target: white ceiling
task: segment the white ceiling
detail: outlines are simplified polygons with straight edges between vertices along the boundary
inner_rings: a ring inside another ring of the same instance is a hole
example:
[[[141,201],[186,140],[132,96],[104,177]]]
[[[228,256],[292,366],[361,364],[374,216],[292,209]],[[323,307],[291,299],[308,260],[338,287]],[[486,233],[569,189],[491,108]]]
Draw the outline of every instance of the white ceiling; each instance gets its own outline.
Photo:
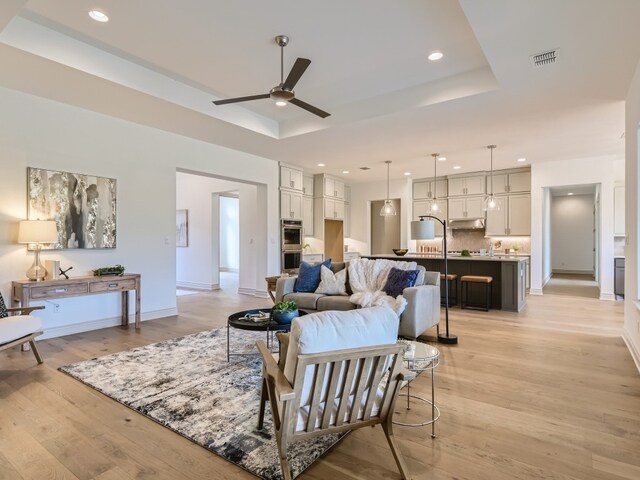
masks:
[[[640,3],[636,0],[482,0],[404,0],[390,5],[387,0],[327,0],[320,2],[245,0],[137,0],[84,1],[4,0],[0,6],[0,61],[4,67],[0,85],[276,160],[300,165],[310,171],[338,174],[349,169],[348,181],[380,180],[386,174],[384,160],[392,160],[392,177],[399,178],[407,170],[417,178],[432,174],[431,153],[437,151],[449,159],[438,166],[441,174],[488,169],[489,157],[485,145],[495,142],[494,167],[501,168],[523,166],[514,160],[525,156],[529,163],[588,157],[624,157],[624,99],[640,55]],[[292,105],[278,109],[270,99],[234,105],[214,106],[210,100],[264,93],[279,83],[279,50],[272,38],[279,33],[291,36],[285,51],[285,77],[296,57],[310,58],[313,62],[295,88],[297,97],[333,114],[328,119],[320,119]],[[528,56],[557,47],[557,64],[533,70]],[[96,23],[87,16],[89,8],[102,7],[112,20],[106,24]],[[427,54],[438,49],[446,55],[440,62],[427,62]],[[357,168],[366,165],[373,168],[365,173]]]

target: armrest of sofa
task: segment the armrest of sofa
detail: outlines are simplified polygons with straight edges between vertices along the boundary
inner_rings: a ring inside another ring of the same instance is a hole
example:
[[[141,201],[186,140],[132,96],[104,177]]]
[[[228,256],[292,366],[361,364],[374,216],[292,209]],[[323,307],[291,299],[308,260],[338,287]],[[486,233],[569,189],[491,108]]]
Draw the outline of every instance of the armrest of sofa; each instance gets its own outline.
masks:
[[[282,301],[283,296],[294,291],[295,282],[298,276],[290,276],[288,277],[282,277],[278,278],[276,284],[276,288],[275,299],[276,303]]]
[[[422,285],[420,286],[405,288],[403,292],[403,296],[407,301],[407,305],[400,319],[399,335],[414,338],[416,338],[427,330],[440,322],[440,287],[433,285]]]

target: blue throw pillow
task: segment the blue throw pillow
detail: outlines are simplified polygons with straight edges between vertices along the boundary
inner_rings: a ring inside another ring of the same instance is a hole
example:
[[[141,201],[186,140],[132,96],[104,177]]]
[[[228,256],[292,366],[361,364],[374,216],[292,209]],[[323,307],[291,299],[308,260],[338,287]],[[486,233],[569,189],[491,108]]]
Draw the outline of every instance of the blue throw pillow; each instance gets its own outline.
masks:
[[[323,263],[315,265],[302,261],[300,265],[298,275],[294,289],[295,292],[309,292],[313,293],[318,288],[321,278],[321,267],[323,265],[330,269],[331,263],[331,259],[327,259]]]
[[[401,295],[404,289],[415,285],[418,275],[418,270],[403,270],[395,268],[391,268],[385,285],[382,290],[388,295],[394,297]]]

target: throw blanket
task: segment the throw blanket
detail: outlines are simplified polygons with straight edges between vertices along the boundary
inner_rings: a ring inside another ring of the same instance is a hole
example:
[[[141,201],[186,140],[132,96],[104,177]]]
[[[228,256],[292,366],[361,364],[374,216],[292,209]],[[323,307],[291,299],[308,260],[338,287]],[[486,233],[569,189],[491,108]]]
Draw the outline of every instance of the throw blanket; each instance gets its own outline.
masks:
[[[390,307],[399,317],[406,307],[407,302],[401,294],[396,298],[387,295],[382,289],[386,283],[389,272],[393,267],[404,270],[415,270],[417,266],[416,262],[396,261],[384,259],[369,259],[359,258],[351,261],[348,268],[350,285],[353,293],[350,298],[350,302],[363,307],[382,305]]]

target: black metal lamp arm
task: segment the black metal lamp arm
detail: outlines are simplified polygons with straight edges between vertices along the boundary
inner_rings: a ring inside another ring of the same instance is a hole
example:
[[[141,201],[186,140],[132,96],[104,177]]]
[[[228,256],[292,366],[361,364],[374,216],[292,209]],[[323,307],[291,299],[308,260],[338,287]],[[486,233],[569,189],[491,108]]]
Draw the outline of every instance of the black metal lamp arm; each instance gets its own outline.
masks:
[[[418,217],[421,222],[426,218],[437,220],[443,227],[443,246],[445,278],[445,319],[446,335],[438,335],[439,342],[444,343],[453,344],[457,343],[457,336],[449,334],[449,291],[448,270],[447,247],[447,238],[446,221],[432,215],[422,215]]]

